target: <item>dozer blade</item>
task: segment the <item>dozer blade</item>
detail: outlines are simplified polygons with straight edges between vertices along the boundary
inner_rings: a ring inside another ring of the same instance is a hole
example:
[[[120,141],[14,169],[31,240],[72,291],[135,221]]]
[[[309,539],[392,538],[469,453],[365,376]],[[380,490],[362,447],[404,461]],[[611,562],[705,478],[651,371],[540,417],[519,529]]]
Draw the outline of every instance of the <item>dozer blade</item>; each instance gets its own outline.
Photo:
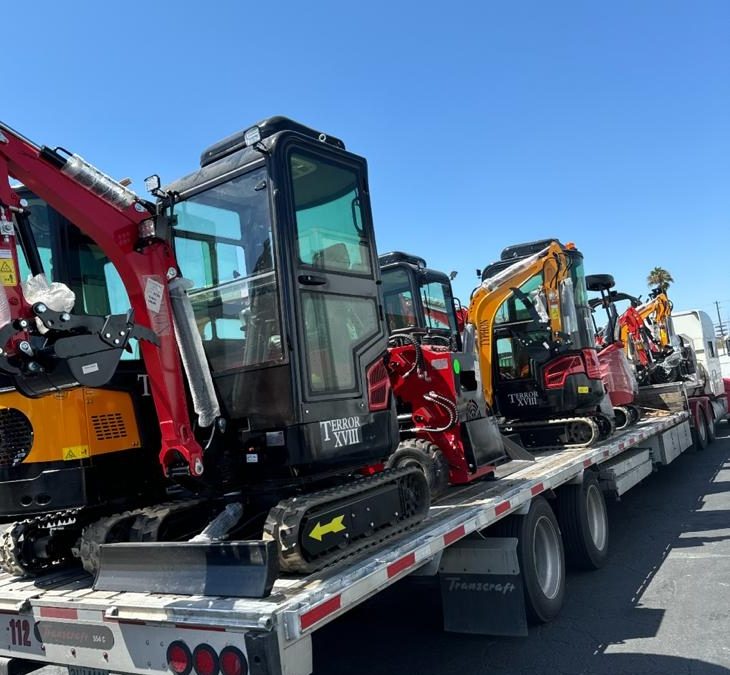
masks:
[[[94,584],[94,590],[168,594],[261,598],[268,596],[279,571],[276,544],[272,541],[229,541],[208,543],[182,542],[118,543],[101,545],[99,569]]]
[[[509,458],[512,460],[537,461],[534,455],[526,450],[523,446],[514,439],[506,435],[502,435],[505,451]]]

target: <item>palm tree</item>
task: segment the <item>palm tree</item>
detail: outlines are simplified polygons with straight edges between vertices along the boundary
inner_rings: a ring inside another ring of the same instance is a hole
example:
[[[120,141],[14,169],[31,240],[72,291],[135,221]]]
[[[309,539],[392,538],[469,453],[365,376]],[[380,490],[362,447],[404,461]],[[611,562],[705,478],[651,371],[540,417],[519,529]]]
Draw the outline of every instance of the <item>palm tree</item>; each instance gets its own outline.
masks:
[[[657,266],[652,269],[647,277],[647,282],[650,288],[659,288],[663,291],[666,292],[670,285],[674,280],[671,274],[664,268]]]

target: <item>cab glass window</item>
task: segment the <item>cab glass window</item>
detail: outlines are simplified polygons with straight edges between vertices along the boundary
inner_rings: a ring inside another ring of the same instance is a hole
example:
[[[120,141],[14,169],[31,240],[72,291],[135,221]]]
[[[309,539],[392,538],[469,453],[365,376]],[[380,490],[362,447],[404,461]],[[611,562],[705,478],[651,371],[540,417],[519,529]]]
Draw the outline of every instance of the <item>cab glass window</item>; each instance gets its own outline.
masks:
[[[495,318],[495,324],[507,324],[532,321],[532,316],[530,307],[525,303],[523,299],[513,294],[512,294],[502,303],[497,312]],[[522,284],[519,289],[532,303],[538,314],[545,313],[543,308],[545,303],[543,290],[543,275],[540,273],[535,275]]]
[[[381,278],[387,325],[389,332],[418,326],[417,318],[412,291],[410,287],[409,276],[401,267],[382,271]]]
[[[457,333],[454,316],[453,302],[451,298],[451,294],[443,283],[437,282],[432,282],[421,285],[421,298],[425,317],[426,327],[436,329],[449,331],[453,333]]]
[[[290,168],[293,186],[298,254],[301,264],[328,272],[372,275],[371,255],[362,217],[360,180],[357,172],[315,157],[296,152],[290,156]]]
[[[284,357],[278,301],[278,292],[266,171],[261,167],[203,191],[176,205],[175,249],[181,273],[194,284],[188,293],[211,369],[214,373],[282,361]]]
[[[357,388],[357,380],[355,365],[355,353],[358,346],[375,334],[378,328],[377,307],[374,299],[306,291],[302,293],[309,386],[311,392],[317,394],[347,392]]]

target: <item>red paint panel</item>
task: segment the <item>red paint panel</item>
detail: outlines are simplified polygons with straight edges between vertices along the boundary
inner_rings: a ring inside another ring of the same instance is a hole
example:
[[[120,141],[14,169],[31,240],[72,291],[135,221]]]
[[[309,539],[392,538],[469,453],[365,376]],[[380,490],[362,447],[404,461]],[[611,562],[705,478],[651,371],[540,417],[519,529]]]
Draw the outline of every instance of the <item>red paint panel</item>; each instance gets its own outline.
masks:
[[[415,563],[415,553],[411,553],[391,564],[387,568],[387,577],[392,578],[404,570],[414,565]]]
[[[445,546],[447,546],[461,538],[465,535],[465,529],[463,525],[462,525],[448,533],[443,536]]]
[[[74,608],[46,607],[40,607],[40,616],[46,618],[67,619],[71,619],[75,620],[78,619],[78,611]]]
[[[300,617],[301,630],[306,630],[332,613],[340,609],[341,605],[341,596],[337,595],[306,612]]]
[[[499,504],[495,507],[495,515],[498,516],[504,513],[510,509],[511,505],[509,500],[505,500]]]
[[[541,482],[531,488],[531,496],[535,496],[539,494],[545,490],[544,484]]]

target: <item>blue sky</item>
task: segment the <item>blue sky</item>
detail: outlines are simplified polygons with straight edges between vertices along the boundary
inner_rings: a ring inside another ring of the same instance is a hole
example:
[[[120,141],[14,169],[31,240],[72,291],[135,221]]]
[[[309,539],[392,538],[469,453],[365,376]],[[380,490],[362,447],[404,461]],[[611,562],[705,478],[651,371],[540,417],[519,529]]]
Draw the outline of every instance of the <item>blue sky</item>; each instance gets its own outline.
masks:
[[[655,265],[667,267],[677,280],[670,293],[677,307],[714,310],[713,300],[722,300],[723,320],[730,320],[730,284],[726,265],[730,240],[730,3],[724,1],[560,2],[277,2],[52,2],[38,0],[6,6],[4,121],[38,142],[71,148],[116,177],[130,176],[141,193],[143,177],[156,171],[167,182],[194,169],[204,146],[271,114],[284,114],[344,139],[349,149],[367,157],[379,250],[404,249],[425,256],[433,268],[460,271],[454,286],[465,301],[475,282],[474,270],[497,258],[504,245],[551,236],[575,242],[585,255],[587,272],[613,272],[623,291],[646,294],[645,274]]]

